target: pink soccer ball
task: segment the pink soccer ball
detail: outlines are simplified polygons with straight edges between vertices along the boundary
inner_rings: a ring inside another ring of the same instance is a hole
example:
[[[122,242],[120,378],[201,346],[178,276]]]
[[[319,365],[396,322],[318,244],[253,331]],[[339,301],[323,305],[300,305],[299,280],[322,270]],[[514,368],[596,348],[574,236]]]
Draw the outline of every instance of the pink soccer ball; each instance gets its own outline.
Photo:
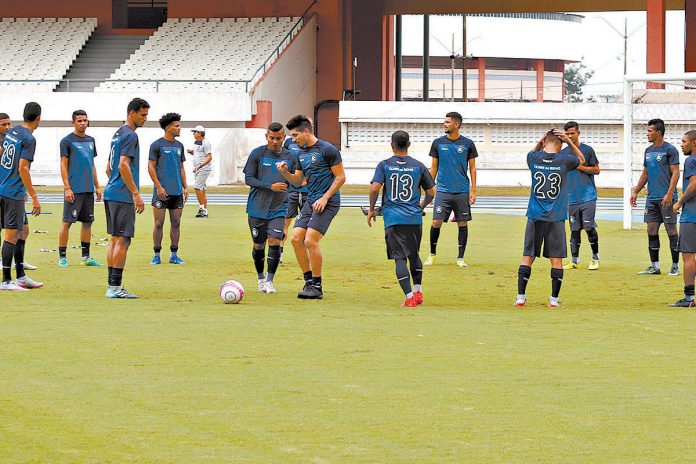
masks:
[[[244,296],[244,289],[242,285],[238,282],[234,280],[229,280],[221,285],[220,290],[220,296],[223,302],[227,304],[237,304],[241,302]]]

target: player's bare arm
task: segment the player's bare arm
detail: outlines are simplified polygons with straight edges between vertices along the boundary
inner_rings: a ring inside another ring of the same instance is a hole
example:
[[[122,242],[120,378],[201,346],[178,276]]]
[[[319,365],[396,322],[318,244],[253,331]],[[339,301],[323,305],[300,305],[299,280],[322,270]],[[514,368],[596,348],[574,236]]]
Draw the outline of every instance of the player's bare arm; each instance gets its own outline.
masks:
[[[37,195],[32,183],[30,171],[31,162],[24,159],[20,159],[19,162],[19,169],[18,169],[21,180],[28,194],[32,199],[32,214],[37,217],[41,211],[41,206]]]
[[[637,207],[637,198],[639,193],[644,187],[647,183],[648,176],[647,173],[647,168],[644,167],[643,171],[635,187],[632,191],[631,197],[630,199],[630,203],[632,207]]]
[[[423,200],[421,202],[419,206],[420,206],[421,210],[423,210],[431,203],[435,196],[435,187],[425,190],[425,196]]]
[[[369,207],[367,216],[367,220],[368,226],[372,227],[372,221],[376,221],[376,216],[374,210],[380,191],[382,187],[382,184],[377,182],[373,182],[370,189],[369,198]]]
[[[468,163],[469,165],[469,169],[471,180],[469,198],[469,204],[472,205],[475,203],[477,197],[476,194],[477,179],[476,162],[476,158],[471,158]]]
[[[312,205],[313,210],[319,213],[323,211],[328,201],[340,188],[346,181],[343,165],[344,164],[340,163],[336,165],[331,167],[331,171],[335,177],[330,187],[324,195],[316,201]]]
[[[677,202],[676,201],[673,206],[673,210],[676,214],[680,210],[684,203],[688,201],[696,195],[696,176],[691,176],[689,179],[689,185]]]
[[[594,166],[590,166],[580,165],[577,169],[582,172],[591,175],[599,175],[600,173],[600,168],[599,164],[598,164]]]
[[[118,169],[126,187],[132,193],[136,211],[139,214],[144,211],[144,203],[140,196],[140,194],[134,181],[130,167],[131,159],[127,156],[120,156]]]
[[[164,199],[168,197],[168,193],[161,184],[158,178],[156,171],[156,160],[148,160],[148,172],[154,184],[157,194],[160,199]]]
[[[679,164],[670,165],[671,177],[670,184],[666,194],[663,198],[661,204],[663,208],[667,207],[672,203],[673,199],[673,194],[676,188],[680,173],[680,169]]]
[[[188,188],[186,175],[185,170],[183,163],[181,165],[181,172],[182,184],[183,188],[184,202],[186,202],[188,198],[189,193]]]
[[[301,187],[305,181],[305,178],[302,171],[298,169],[293,173],[290,172],[288,168],[287,162],[282,161],[275,164],[278,170],[285,179],[297,188]]]
[[[579,165],[583,165],[585,162],[584,156],[581,151],[564,132],[556,129],[553,129],[554,134],[558,136],[562,141],[566,143],[571,150],[574,155],[579,158]]]
[[[103,190],[100,185],[99,182],[97,174],[96,165],[93,169],[94,184],[96,196],[97,201],[102,201],[103,197]]]
[[[64,196],[66,201],[70,203],[74,202],[75,198],[74,194],[70,187],[69,183],[68,166],[69,162],[69,158],[61,155],[61,176],[64,186]]]
[[[439,159],[437,158],[432,158],[431,161],[431,167],[429,170],[432,178],[436,180],[439,164]]]

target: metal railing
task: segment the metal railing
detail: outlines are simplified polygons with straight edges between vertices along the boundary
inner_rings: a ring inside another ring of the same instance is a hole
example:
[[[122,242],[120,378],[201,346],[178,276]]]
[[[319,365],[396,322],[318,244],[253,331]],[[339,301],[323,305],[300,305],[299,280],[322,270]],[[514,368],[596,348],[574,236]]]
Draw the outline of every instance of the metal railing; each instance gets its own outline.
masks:
[[[43,83],[52,84],[56,87],[62,83],[66,83],[66,91],[71,92],[71,83],[105,83],[109,82],[122,83],[147,83],[154,84],[155,93],[159,93],[160,84],[175,83],[215,83],[219,84],[228,83],[233,83],[244,84],[244,89],[248,94],[250,87],[251,80],[216,80],[174,79],[129,79],[125,80],[117,79],[81,79],[28,79],[18,80],[0,79],[0,83],[14,83],[18,84],[31,83]],[[0,92],[2,92],[2,88],[0,85]]]

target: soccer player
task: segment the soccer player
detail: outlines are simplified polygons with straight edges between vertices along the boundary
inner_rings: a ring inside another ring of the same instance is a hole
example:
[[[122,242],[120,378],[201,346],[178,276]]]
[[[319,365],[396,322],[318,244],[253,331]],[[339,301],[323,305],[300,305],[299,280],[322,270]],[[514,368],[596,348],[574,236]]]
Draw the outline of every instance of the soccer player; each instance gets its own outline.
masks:
[[[27,193],[32,197],[32,214],[39,216],[41,208],[37,195],[33,187],[30,172],[31,164],[34,158],[36,143],[33,133],[41,122],[41,108],[38,103],[30,102],[25,105],[23,112],[23,123],[7,131],[2,142],[2,153],[0,157],[0,225],[4,232],[4,240],[2,246],[2,280],[0,290],[19,291],[43,287],[42,283],[36,282],[25,275],[23,266],[25,242],[20,235],[25,227],[25,201]],[[11,269],[13,258],[15,263],[16,281],[11,280]]]
[[[296,218],[304,205],[308,194],[307,186],[305,181],[302,186],[298,188],[291,184],[289,185],[288,202],[288,208],[284,225],[284,237],[281,241],[280,247],[281,257],[280,263],[283,262],[282,258],[285,241],[288,235],[289,228],[293,218]],[[283,147],[289,151],[294,158],[297,158],[301,150],[298,144],[290,137],[285,140]]]
[[[291,240],[298,262],[303,273],[305,284],[303,290],[297,294],[300,299],[323,299],[322,280],[321,276],[323,260],[319,244],[327,232],[331,222],[340,209],[340,188],[345,182],[345,175],[340,152],[332,145],[317,138],[312,131],[312,122],[305,116],[299,115],[292,118],[285,126],[291,131],[291,136],[302,149],[293,164],[294,174],[289,170],[286,162],[279,162],[278,169],[284,177],[296,187],[300,187],[306,178],[308,189],[308,198],[298,216],[292,233]]]
[[[189,149],[188,153],[194,155],[194,166],[193,170],[195,178],[194,181],[194,189],[199,205],[199,210],[195,217],[200,218],[208,218],[207,201],[207,189],[206,182],[212,171],[212,151],[210,142],[205,137],[205,128],[199,124],[192,130],[195,140],[194,145],[194,149]]]
[[[275,122],[268,126],[265,136],[268,144],[252,150],[244,169],[245,183],[251,187],[246,209],[253,245],[252,255],[258,278],[258,291],[270,294],[276,293],[273,280],[280,262],[280,245],[284,235],[283,227],[288,207],[288,183],[278,169],[278,163],[292,163],[294,158],[288,150],[283,147],[285,136],[282,124]],[[266,241],[269,248],[267,260],[268,272],[264,275],[264,264]]]
[[[160,253],[163,235],[163,227],[167,210],[169,211],[170,225],[170,252],[169,263],[181,265],[185,262],[177,255],[180,236],[180,225],[184,204],[188,198],[188,186],[184,167],[185,159],[185,150],[183,144],[175,139],[180,135],[180,125],[181,115],[176,113],[166,113],[159,120],[160,127],[164,130],[164,136],[151,144],[149,153],[148,172],[154,184],[154,190],[152,200],[154,218],[153,241],[154,255],[150,264],[157,265],[161,263]]]
[[[678,245],[678,251],[682,253],[684,288],[684,298],[668,306],[675,307],[696,307],[694,300],[694,282],[696,275],[696,261],[695,257],[696,249],[696,131],[692,130],[684,134],[681,143],[681,147],[686,159],[684,164],[682,197],[673,205],[673,211],[676,215],[681,207],[680,225]]]
[[[525,233],[523,258],[518,270],[518,294],[514,305],[520,307],[526,305],[526,287],[531,275],[531,267],[536,257],[541,256],[543,247],[543,255],[551,261],[551,273],[552,291],[548,306],[554,308],[559,306],[558,300],[563,278],[563,268],[562,261],[567,255],[567,247],[565,227],[565,221],[568,215],[568,191],[567,174],[585,162],[583,154],[563,131],[553,129],[544,134],[540,141],[543,145],[543,151],[536,151],[537,147],[527,155],[527,163],[531,173],[532,185],[528,207],[526,214],[528,218]],[[561,153],[562,143],[567,143],[572,153]]]
[[[135,215],[144,212],[144,204],[139,192],[139,166],[140,150],[138,137],[135,132],[138,127],[142,127],[146,122],[150,106],[146,100],[135,98],[128,104],[126,123],[116,131],[111,142],[111,151],[107,171],[110,177],[103,194],[107,223],[107,232],[112,236],[107,249],[108,283],[106,298],[133,299],[139,298],[122,287],[122,280],[129,246],[135,231]]]
[[[638,272],[639,275],[661,275],[659,259],[660,244],[659,233],[659,225],[663,222],[669,238],[672,260],[672,266],[668,276],[679,276],[678,259],[679,261],[678,243],[677,216],[673,210],[673,205],[677,200],[676,184],[679,178],[679,155],[677,149],[672,145],[664,141],[665,129],[664,121],[660,119],[653,119],[648,122],[647,131],[647,138],[652,145],[645,150],[644,159],[644,169],[630,198],[630,205],[636,208],[638,194],[647,183],[648,189],[644,217],[647,227],[650,260],[652,264],[643,271]]]
[[[573,143],[583,154],[585,162],[576,169],[569,171],[567,179],[568,189],[569,218],[571,233],[570,244],[572,260],[563,269],[577,269],[579,264],[579,253],[581,241],[581,231],[585,229],[592,252],[592,258],[588,267],[589,270],[597,270],[599,266],[599,252],[598,235],[596,229],[597,225],[595,221],[597,194],[594,177],[600,173],[600,166],[594,150],[591,146],[580,142],[580,133],[579,124],[573,120],[565,124],[564,129],[566,134]],[[564,154],[573,154],[568,145],[560,152]]]
[[[91,230],[94,219],[94,197],[96,192],[97,201],[102,201],[102,190],[99,183],[94,162],[97,152],[94,138],[85,134],[89,123],[87,113],[83,110],[75,110],[72,115],[73,132],[64,137],[60,142],[61,174],[64,187],[64,198],[63,219],[59,232],[59,267],[68,267],[67,250],[69,235],[69,230],[72,224],[78,221],[82,223],[80,235],[81,239],[82,258],[81,263],[86,266],[103,266],[90,256],[91,236]]]
[[[367,217],[369,227],[376,216],[374,209],[380,190],[384,188],[382,196],[382,213],[384,220],[387,258],[395,260],[397,279],[406,297],[403,307],[414,307],[423,303],[422,284],[422,264],[419,254],[422,232],[422,212],[435,195],[434,182],[427,168],[422,163],[407,155],[410,144],[409,135],[406,131],[397,131],[392,134],[391,145],[394,156],[380,162],[375,171],[370,192],[370,205]],[[420,201],[422,187],[426,194],[424,200]],[[411,277],[413,281],[413,289],[411,285]]]
[[[429,154],[432,159],[430,174],[436,181],[436,194],[434,202],[433,218],[430,233],[430,253],[424,265],[432,265],[435,261],[438,242],[442,223],[448,221],[451,213],[454,212],[454,219],[458,225],[458,255],[456,263],[460,267],[467,267],[464,256],[468,239],[468,221],[472,219],[470,205],[474,205],[476,198],[476,166],[475,159],[478,155],[474,142],[460,134],[462,115],[456,112],[451,112],[446,115],[444,123],[445,135],[434,140]],[[467,172],[472,176],[470,181]]]

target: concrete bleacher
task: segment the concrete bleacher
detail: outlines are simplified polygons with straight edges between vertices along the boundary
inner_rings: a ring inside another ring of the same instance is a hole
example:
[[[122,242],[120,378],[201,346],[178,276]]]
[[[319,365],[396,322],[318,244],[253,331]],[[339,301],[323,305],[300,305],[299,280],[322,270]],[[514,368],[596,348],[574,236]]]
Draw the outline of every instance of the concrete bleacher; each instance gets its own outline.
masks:
[[[0,36],[3,40],[4,53],[0,54],[0,81],[7,80],[21,81],[26,80],[55,80],[55,82],[0,82],[0,92],[16,91],[31,92],[50,92],[55,89],[97,26],[97,18],[3,18],[0,22]]]
[[[174,92],[198,91],[203,92],[246,92],[251,90],[247,82],[252,81],[260,67],[280,47],[280,51],[290,43],[284,40],[293,29],[299,18],[283,17],[279,18],[192,18],[169,19],[105,82],[94,90],[100,92],[145,91]],[[117,82],[125,80],[180,80],[189,82]],[[240,82],[195,82],[200,81],[230,81]]]

